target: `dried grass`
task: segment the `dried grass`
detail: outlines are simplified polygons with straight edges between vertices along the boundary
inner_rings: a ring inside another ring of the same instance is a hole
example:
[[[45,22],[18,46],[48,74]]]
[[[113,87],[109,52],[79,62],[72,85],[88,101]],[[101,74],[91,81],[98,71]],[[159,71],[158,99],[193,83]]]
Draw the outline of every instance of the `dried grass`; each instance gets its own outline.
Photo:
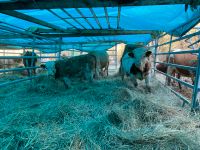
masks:
[[[62,82],[46,77],[42,77],[33,81],[31,87],[29,81],[7,87],[0,89],[0,145],[1,149],[8,149],[13,150],[28,149],[55,150],[59,149],[61,150],[68,149],[72,150],[83,149],[93,150],[126,149],[139,149],[154,150],[162,149],[166,150],[177,149],[198,149],[200,145],[200,136],[199,122],[200,118],[198,115],[192,116],[187,108],[181,108],[179,99],[155,80],[152,80],[152,88],[153,93],[147,95],[144,90],[144,82],[139,83],[139,88],[134,88],[129,80],[123,82],[118,78],[110,78],[97,81],[93,83],[74,81],[71,88],[66,90]]]

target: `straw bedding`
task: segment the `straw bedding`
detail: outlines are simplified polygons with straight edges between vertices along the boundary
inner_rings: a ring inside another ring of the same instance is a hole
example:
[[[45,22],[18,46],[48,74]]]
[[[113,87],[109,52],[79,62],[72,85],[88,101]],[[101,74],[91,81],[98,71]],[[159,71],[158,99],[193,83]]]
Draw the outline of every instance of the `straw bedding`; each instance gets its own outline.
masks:
[[[110,77],[106,79],[95,81],[91,83],[74,80],[70,89],[66,89],[61,81],[57,81],[51,78],[45,77],[41,78],[5,87],[0,89],[0,149],[20,150],[23,149],[61,150],[68,149],[75,150],[79,149],[96,150],[109,150],[118,149],[123,150],[132,149],[157,150],[162,149],[166,150],[177,149],[199,149],[200,143],[200,118],[198,114],[193,115],[189,112],[189,108],[181,108],[181,104],[179,99],[164,87],[160,83],[153,79],[151,83],[152,87],[152,93],[146,93],[144,89],[144,81],[139,83],[139,87],[136,89],[128,79],[123,83],[119,77]],[[12,80],[7,75],[0,79],[6,81]]]

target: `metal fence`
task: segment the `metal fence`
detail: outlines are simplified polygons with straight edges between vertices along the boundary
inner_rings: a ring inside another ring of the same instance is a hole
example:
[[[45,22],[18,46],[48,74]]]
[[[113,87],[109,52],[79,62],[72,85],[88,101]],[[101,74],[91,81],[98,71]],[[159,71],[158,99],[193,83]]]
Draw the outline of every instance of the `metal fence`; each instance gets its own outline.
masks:
[[[168,88],[180,98],[183,100],[183,107],[185,104],[189,104],[190,105],[192,110],[194,110],[199,107],[199,103],[197,97],[198,91],[200,90],[198,87],[199,80],[200,66],[200,49],[192,50],[188,50],[173,52],[171,51],[172,43],[175,42],[180,41],[184,39],[188,39],[192,38],[192,37],[200,34],[200,31],[197,31],[197,32],[183,36],[184,37],[177,38],[173,40],[171,35],[170,41],[160,44],[158,44],[159,39],[164,36],[167,34],[165,34],[162,36],[153,41],[153,45],[148,47],[153,47],[155,48],[154,57],[154,64],[152,69],[154,70],[154,75],[156,72],[165,76],[166,76],[166,80],[168,78],[172,79],[185,86],[192,89],[192,98],[191,100],[187,98],[181,94],[177,92],[171,88],[167,86],[166,87]],[[194,85],[191,84],[174,77],[167,73],[162,72],[156,69],[156,64],[164,64],[168,66],[166,67],[170,66],[183,69],[186,70],[190,70],[194,72],[195,72],[195,80]],[[188,53],[192,54],[196,54],[198,57],[197,61],[197,65],[195,67],[193,66],[189,66],[179,65],[174,63],[170,63],[169,58],[170,55],[177,54],[188,54]],[[166,62],[161,62],[157,61],[157,56],[160,55],[164,55],[167,57],[168,55],[168,61]],[[162,47],[164,45],[169,45],[169,49],[168,52],[159,52],[158,54],[158,47]],[[197,44],[197,42],[195,42],[192,44]]]

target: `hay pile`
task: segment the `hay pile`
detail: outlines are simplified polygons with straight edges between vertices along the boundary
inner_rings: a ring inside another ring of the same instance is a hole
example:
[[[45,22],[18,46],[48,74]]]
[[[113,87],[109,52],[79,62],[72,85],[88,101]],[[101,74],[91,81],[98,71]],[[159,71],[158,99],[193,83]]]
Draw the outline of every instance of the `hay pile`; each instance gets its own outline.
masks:
[[[55,150],[74,149],[102,150],[117,149],[144,149],[148,150],[169,149],[199,149],[200,143],[200,118],[198,116],[191,116],[189,111],[181,108],[180,100],[156,81],[152,81],[153,94],[146,94],[144,89],[144,83],[140,83],[137,89],[133,87],[130,81],[124,82],[117,78],[112,78],[106,79],[92,83],[85,82],[81,83],[74,81],[73,85],[70,89],[66,90],[62,82],[49,78],[43,77],[33,81],[30,87],[29,81],[0,89],[0,145],[1,149],[8,149],[12,150],[29,149]]]

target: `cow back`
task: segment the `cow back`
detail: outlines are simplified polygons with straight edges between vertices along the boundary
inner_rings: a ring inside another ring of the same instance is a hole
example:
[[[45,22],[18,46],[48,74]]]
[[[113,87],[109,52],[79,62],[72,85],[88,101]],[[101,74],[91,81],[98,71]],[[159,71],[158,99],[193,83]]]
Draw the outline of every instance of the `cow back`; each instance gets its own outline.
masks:
[[[197,55],[189,54],[175,54],[174,59],[174,63],[180,65],[189,66],[193,67],[197,66]],[[185,76],[190,76],[191,74],[192,73],[188,70],[183,69],[179,68],[177,68],[177,71],[181,74]]]

